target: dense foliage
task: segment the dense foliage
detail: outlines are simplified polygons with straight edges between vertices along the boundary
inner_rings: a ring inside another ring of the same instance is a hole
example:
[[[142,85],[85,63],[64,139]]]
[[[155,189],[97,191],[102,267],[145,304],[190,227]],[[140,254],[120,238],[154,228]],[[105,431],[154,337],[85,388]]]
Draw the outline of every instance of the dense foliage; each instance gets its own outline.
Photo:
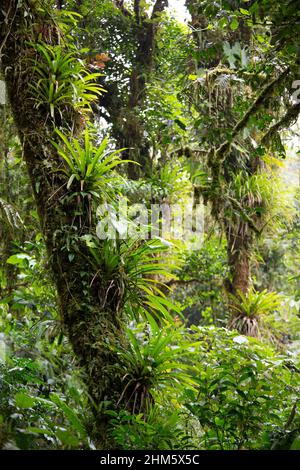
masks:
[[[167,0],[35,1],[3,0],[0,12],[0,78],[7,90],[0,108],[0,449],[139,449],[264,450],[300,448],[300,386],[299,163],[299,16],[297,2],[258,0],[230,1],[185,0],[180,3],[189,20],[177,19],[168,7]]]

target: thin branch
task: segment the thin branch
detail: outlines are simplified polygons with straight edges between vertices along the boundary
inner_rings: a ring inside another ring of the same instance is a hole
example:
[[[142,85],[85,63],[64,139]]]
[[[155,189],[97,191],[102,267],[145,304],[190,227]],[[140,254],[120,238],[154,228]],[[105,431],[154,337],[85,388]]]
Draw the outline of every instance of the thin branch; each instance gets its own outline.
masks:
[[[152,20],[155,19],[158,14],[164,11],[164,9],[168,7],[168,0],[157,0],[153,8],[151,18]]]
[[[290,69],[288,67],[277,77],[264,87],[260,94],[249,108],[242,118],[235,126],[232,131],[230,140],[228,140],[222,143],[215,153],[215,157],[220,161],[224,161],[227,155],[230,150],[232,141],[236,138],[240,131],[244,129],[247,125],[251,117],[256,114],[259,109],[274,90],[282,81],[288,73]]]
[[[177,279],[173,279],[169,281],[166,283],[165,284],[170,287],[171,286],[175,285],[178,286],[185,286],[185,285],[194,283],[203,284],[203,281],[198,279],[192,278],[193,279],[183,280]]]
[[[235,70],[225,67],[217,67],[207,72],[207,76],[208,78],[217,76],[218,75],[234,75],[238,77],[241,76],[250,77],[254,77],[262,79],[266,79],[267,75],[265,73],[261,73],[257,74],[254,72],[248,72],[244,70]]]
[[[14,21],[16,16],[17,10],[17,6],[15,6],[15,10],[6,34],[1,44],[0,49],[0,60],[1,62],[2,51],[9,36],[11,32]],[[9,5],[9,7],[8,12],[7,12],[3,21],[3,23],[7,22],[12,8],[12,0]]]
[[[274,134],[281,130],[285,128],[296,121],[299,116],[300,112],[300,101],[296,104],[289,108],[285,115],[266,132],[262,138],[260,142],[260,146],[264,146],[269,144],[270,139],[274,136]]]
[[[139,24],[140,18],[140,0],[134,0],[134,11],[136,19],[136,20]]]
[[[115,0],[114,2],[116,7],[124,14],[124,16],[128,17],[132,17],[132,15],[130,11],[124,6],[124,0]]]

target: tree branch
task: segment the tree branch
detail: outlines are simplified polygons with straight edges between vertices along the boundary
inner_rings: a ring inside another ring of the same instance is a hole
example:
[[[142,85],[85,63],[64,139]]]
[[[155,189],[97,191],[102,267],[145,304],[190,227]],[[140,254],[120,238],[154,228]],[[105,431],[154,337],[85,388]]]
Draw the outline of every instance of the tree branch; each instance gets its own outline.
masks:
[[[285,128],[291,124],[296,121],[300,113],[300,101],[296,104],[289,108],[285,115],[266,132],[262,138],[260,142],[260,146],[268,145],[269,141],[273,137],[275,133]]]
[[[288,67],[277,77],[264,87],[260,94],[255,100],[241,119],[235,126],[232,131],[230,139],[222,143],[215,153],[215,158],[223,162],[227,155],[230,150],[232,141],[236,138],[240,131],[244,129],[253,115],[256,114],[259,109],[274,90],[282,81],[288,73],[290,69]]]
[[[134,11],[136,19],[136,20],[139,24],[140,18],[140,0],[134,0]]]
[[[245,220],[249,226],[256,234],[261,235],[262,230],[258,228],[251,217],[246,213],[242,205],[235,199],[227,195],[228,200],[230,201],[235,208],[239,211],[241,215]]]
[[[195,278],[191,278],[193,279],[182,280],[178,279],[173,279],[165,283],[166,285],[170,287],[171,286],[175,286],[173,285],[180,286],[185,286],[185,285],[194,283],[203,284],[203,281]]]
[[[132,17],[132,15],[130,11],[124,6],[124,0],[114,0],[114,3],[117,8],[124,14],[124,16],[128,17]]]
[[[17,6],[15,5],[14,4],[15,10],[14,8],[14,13],[12,16],[10,24],[8,28],[5,36],[0,46],[0,60],[1,62],[2,51],[9,36],[11,32],[15,17],[16,17],[17,10]],[[3,20],[3,24],[8,23],[8,20],[11,14],[11,10],[13,7],[13,2],[10,2],[8,10]],[[2,9],[2,13],[4,14],[4,12]]]
[[[164,9],[168,7],[168,0],[157,0],[153,8],[151,18],[152,20],[155,19],[158,14],[164,11]]]

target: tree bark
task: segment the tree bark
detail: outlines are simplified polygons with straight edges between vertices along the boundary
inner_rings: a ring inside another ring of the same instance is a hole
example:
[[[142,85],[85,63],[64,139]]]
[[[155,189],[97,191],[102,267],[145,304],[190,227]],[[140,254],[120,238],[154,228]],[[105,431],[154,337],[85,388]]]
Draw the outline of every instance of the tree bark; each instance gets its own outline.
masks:
[[[153,68],[155,41],[156,34],[159,23],[159,14],[164,11],[168,4],[168,0],[156,0],[151,15],[149,16],[141,11],[140,0],[135,0],[134,5],[134,15],[130,17],[134,31],[134,35],[136,42],[136,50],[130,78],[128,99],[126,104],[122,110],[118,109],[117,114],[113,108],[109,110],[110,115],[114,120],[113,125],[115,136],[120,147],[126,149],[123,154],[124,158],[137,162],[140,166],[133,164],[128,164],[128,176],[132,179],[137,179],[142,175],[147,175],[151,174],[150,143],[145,134],[145,130],[139,114],[142,108],[146,95],[146,87]],[[124,9],[123,2],[117,2],[118,6],[125,16],[128,16],[128,11]],[[109,105],[119,105],[114,100],[110,101]],[[120,113],[124,119],[120,121]]]
[[[5,111],[0,114],[0,159],[3,161],[0,161],[0,197],[2,197],[4,201],[10,204],[13,204],[13,200],[12,187],[10,183],[10,175],[8,158],[9,152],[9,144],[13,131],[12,127],[6,120],[7,116]],[[5,277],[5,288],[1,293],[1,283],[0,286],[0,296],[10,296],[12,292],[13,288],[16,283],[17,273],[16,267],[10,264],[6,263],[7,259],[13,254],[13,238],[15,226],[11,225],[10,220],[5,223],[1,220],[0,235],[0,260],[3,261],[3,270]],[[3,191],[5,187],[7,191]]]
[[[116,404],[122,391],[121,379],[118,375],[116,368],[118,361],[116,350],[120,344],[124,344],[124,334],[119,306],[122,301],[122,291],[116,283],[109,287],[100,272],[92,283],[95,274],[91,266],[87,249],[78,242],[76,258],[71,261],[66,250],[66,245],[74,233],[73,214],[77,211],[73,203],[65,203],[66,187],[58,173],[52,172],[60,165],[60,159],[50,140],[54,138],[53,123],[48,124],[46,111],[41,108],[33,109],[32,100],[28,99],[29,84],[32,79],[24,61],[28,52],[25,40],[32,40],[33,25],[40,25],[44,20],[51,21],[50,16],[45,19],[30,3],[26,4],[28,15],[24,15],[24,4],[18,6],[18,0],[3,0],[0,12],[0,46],[2,50],[1,69],[5,78],[9,99],[15,122],[23,148],[23,152],[32,186],[48,254],[49,264],[57,290],[60,311],[63,327],[71,343],[79,365],[83,369],[88,392],[92,400],[95,417],[94,434],[99,447],[106,448],[110,445],[107,433],[107,421],[103,413],[104,402],[110,402],[112,407]],[[77,120],[76,111],[63,108],[64,123],[72,127]],[[82,233],[90,231],[90,227],[82,227]]]
[[[246,223],[240,222],[238,229],[237,231],[233,226],[226,230],[227,244],[227,250],[228,262],[231,276],[231,280],[227,284],[227,289],[231,294],[238,295],[239,292],[246,294],[249,290],[251,283],[251,276],[250,263],[252,250],[253,248],[251,240],[251,235],[244,235],[249,230]]]

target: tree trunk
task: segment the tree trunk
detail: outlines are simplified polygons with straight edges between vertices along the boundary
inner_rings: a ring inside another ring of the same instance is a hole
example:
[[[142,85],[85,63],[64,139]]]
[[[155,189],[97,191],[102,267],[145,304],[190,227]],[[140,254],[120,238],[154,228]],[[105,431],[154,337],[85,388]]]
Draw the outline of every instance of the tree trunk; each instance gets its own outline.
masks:
[[[226,229],[228,262],[231,276],[231,281],[227,283],[227,291],[237,296],[239,291],[244,294],[248,293],[251,283],[251,279],[250,262],[252,250],[252,235],[246,232],[249,231],[246,223],[240,222],[237,230],[231,223],[230,227]]]
[[[113,132],[119,147],[127,149],[123,152],[124,159],[128,159],[138,163],[139,165],[128,163],[128,177],[135,180],[142,176],[148,176],[151,174],[150,143],[145,134],[145,129],[142,121],[139,115],[143,108],[143,104],[146,96],[146,87],[149,80],[153,67],[153,63],[156,33],[159,23],[159,14],[164,11],[168,4],[168,0],[156,0],[152,12],[151,17],[141,12],[140,1],[138,0],[135,3],[134,15],[131,16],[128,11],[123,9],[123,3],[119,3],[119,7],[125,16],[129,15],[132,22],[133,33],[136,44],[136,49],[131,71],[128,98],[120,110],[120,103],[109,93],[104,98],[104,108],[106,106],[113,123]]]
[[[134,25],[137,48],[133,67],[130,78],[129,94],[127,106],[123,111],[125,118],[119,131],[118,143],[121,148],[125,148],[124,155],[124,159],[128,159],[137,162],[140,166],[130,163],[128,165],[128,175],[130,179],[137,179],[142,175],[149,175],[151,171],[150,158],[149,154],[150,150],[150,145],[144,134],[144,128],[139,115],[142,108],[146,93],[146,83],[152,69],[155,34],[156,26],[153,21],[147,18],[140,22],[140,18],[136,16]]]
[[[47,112],[41,108],[33,109],[32,100],[28,98],[29,83],[32,79],[24,63],[27,52],[26,40],[32,40],[32,35],[35,27],[45,21],[50,22],[52,18],[43,16],[28,3],[26,7],[31,14],[24,16],[25,4],[19,5],[17,0],[4,0],[1,5],[0,16],[0,47],[2,51],[1,69],[5,77],[9,99],[18,133],[23,147],[23,151],[35,198],[49,259],[49,263],[57,289],[61,317],[64,330],[71,343],[79,364],[83,369],[88,391],[94,405],[96,439],[100,447],[105,448],[109,445],[107,434],[107,422],[103,412],[103,402],[111,402],[113,407],[117,402],[122,391],[121,379],[118,375],[116,368],[118,361],[116,350],[120,344],[124,342],[124,334],[119,306],[122,300],[122,292],[116,283],[112,288],[107,285],[100,272],[95,280],[91,282],[95,274],[92,269],[87,248],[77,243],[77,254],[73,261],[69,259],[66,247],[68,241],[74,233],[74,215],[77,210],[73,203],[64,203],[66,188],[58,173],[52,172],[60,165],[60,158],[50,141],[55,138],[52,123],[47,124]],[[76,121],[76,111],[63,108],[64,123],[72,127]],[[90,228],[85,226],[81,231],[88,233]]]
[[[0,260],[3,261],[3,270],[5,277],[5,288],[1,293],[1,283],[0,286],[0,295],[4,297],[6,296],[10,296],[16,283],[17,273],[16,267],[10,264],[6,263],[7,259],[13,254],[13,243],[14,239],[13,234],[15,227],[13,224],[14,222],[7,221],[4,224],[1,220],[0,235]],[[12,186],[10,183],[10,175],[8,158],[9,152],[9,143],[12,136],[12,127],[6,121],[6,112],[4,111],[0,116],[0,158],[2,158],[2,162],[0,162],[0,195],[8,204],[13,204]],[[7,190],[4,192],[4,187]]]

